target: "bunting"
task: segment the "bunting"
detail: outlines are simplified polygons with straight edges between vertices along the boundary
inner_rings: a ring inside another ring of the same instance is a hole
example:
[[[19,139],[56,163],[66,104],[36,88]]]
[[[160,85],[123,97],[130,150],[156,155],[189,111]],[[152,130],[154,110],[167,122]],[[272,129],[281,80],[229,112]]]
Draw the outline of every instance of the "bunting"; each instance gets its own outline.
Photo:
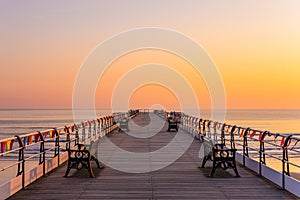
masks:
[[[9,151],[10,147],[10,143],[12,142],[8,141],[6,143],[6,152]]]
[[[13,145],[15,140],[13,138],[10,142],[10,146],[9,150],[12,150]]]
[[[291,150],[293,150],[295,146],[296,146],[299,141],[300,140],[296,140],[296,141],[292,147]]]
[[[6,149],[6,143],[8,142],[4,141],[2,142],[1,143],[1,153],[4,153]]]
[[[35,134],[34,137],[34,141],[36,144],[39,140],[39,134]]]
[[[28,137],[27,141],[27,145],[28,145],[32,144],[33,140],[33,139],[32,135],[28,135],[30,136],[26,136]]]
[[[48,135],[48,132],[44,132],[43,135],[44,139],[46,139]]]
[[[244,135],[245,129],[243,128],[241,128],[242,130],[239,137],[243,137]]]
[[[250,133],[250,138],[253,138],[255,136],[256,132],[255,130],[252,130],[251,135]],[[259,140],[260,140],[260,139],[259,138]]]
[[[285,137],[283,135],[282,138],[280,145],[282,147],[283,146],[285,141]]]
[[[51,129],[49,132],[49,137],[52,138],[53,138],[53,131]]]
[[[276,140],[279,135],[277,132],[274,136],[274,143],[276,144],[277,141]]]
[[[24,137],[23,140],[24,147],[25,146],[27,145],[28,137]]]
[[[240,132],[240,127],[236,127],[233,133],[234,134],[239,134]]]
[[[13,145],[14,143],[14,139],[10,140],[9,140],[1,142],[1,153],[4,153],[9,151],[12,150]]]

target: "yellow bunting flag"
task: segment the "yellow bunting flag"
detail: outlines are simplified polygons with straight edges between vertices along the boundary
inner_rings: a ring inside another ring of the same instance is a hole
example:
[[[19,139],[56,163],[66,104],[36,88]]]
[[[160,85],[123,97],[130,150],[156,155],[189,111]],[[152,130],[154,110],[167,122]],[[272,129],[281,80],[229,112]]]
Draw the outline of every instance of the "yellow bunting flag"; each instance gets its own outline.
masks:
[[[53,133],[51,129],[49,132],[49,137],[52,138],[53,138]]]
[[[6,141],[6,152],[10,150],[11,141]]]

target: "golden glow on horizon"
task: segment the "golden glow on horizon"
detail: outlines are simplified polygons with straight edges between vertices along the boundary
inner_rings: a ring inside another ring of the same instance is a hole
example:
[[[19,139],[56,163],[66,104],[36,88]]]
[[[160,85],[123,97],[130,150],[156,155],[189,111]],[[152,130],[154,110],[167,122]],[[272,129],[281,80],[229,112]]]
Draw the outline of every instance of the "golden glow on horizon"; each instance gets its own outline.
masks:
[[[199,103],[199,107],[206,108],[210,108],[210,96],[205,83],[201,76],[199,75],[191,65],[181,58],[173,54],[164,51],[158,50],[141,50],[132,52],[121,57],[111,64],[99,81],[98,86],[96,97],[96,107],[104,106],[106,108],[110,108],[111,104],[111,99],[113,92],[115,86],[117,85],[120,78],[130,72],[133,68],[141,66],[146,64],[157,63],[162,64],[171,68],[177,71],[180,76],[185,78],[189,83],[194,91]],[[156,94],[158,92],[155,90],[151,90],[152,87],[146,87],[148,96],[156,97],[156,105],[161,103],[166,101]],[[171,77],[166,74],[165,78],[167,79]],[[144,104],[141,102],[137,102],[137,104]],[[176,87],[182,87],[180,84]],[[172,99],[172,95],[170,95],[170,99]],[[175,103],[173,110],[176,106]]]
[[[157,84],[148,84],[137,89],[132,95],[129,101],[129,108],[137,109],[138,108],[145,108],[145,109],[149,108],[149,109],[156,105],[163,109],[170,110],[181,110],[180,104],[177,98],[169,89]]]

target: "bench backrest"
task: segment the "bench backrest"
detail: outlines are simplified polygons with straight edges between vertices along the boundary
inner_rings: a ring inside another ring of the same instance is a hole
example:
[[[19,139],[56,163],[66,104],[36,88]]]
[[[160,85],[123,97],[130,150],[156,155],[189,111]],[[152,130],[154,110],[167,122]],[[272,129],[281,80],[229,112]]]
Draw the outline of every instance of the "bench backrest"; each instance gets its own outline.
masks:
[[[98,146],[99,140],[95,140],[97,141],[91,141],[91,143],[88,150],[89,150],[90,154],[92,155],[96,155],[98,150]]]
[[[208,138],[204,137],[203,142],[204,150],[204,154],[205,156],[212,155],[213,149],[215,144],[214,140],[213,140],[210,138]]]

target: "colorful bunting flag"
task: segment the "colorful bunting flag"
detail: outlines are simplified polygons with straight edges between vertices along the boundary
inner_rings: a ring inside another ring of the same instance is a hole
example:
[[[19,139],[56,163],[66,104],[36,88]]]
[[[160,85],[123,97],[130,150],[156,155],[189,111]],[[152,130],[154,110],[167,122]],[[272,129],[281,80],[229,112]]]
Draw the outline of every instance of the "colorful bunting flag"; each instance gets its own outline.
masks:
[[[282,138],[280,145],[282,147],[283,146],[285,141],[285,137],[283,135]]]
[[[296,141],[292,147],[291,150],[294,149],[294,148],[297,144],[299,141],[300,140],[296,140]]]
[[[2,141],[4,142],[1,142],[1,153],[4,153],[6,149],[6,141]]]
[[[286,149],[290,146],[292,139],[290,138],[288,142],[286,148],[285,146]]]
[[[35,134],[34,137],[34,141],[36,144],[39,140],[39,134]]]
[[[10,150],[11,141],[6,141],[6,152]]]
[[[250,138],[253,138],[255,136],[256,132],[255,130],[252,130],[251,135],[250,133]]]
[[[10,142],[10,146],[9,150],[13,150],[12,149],[14,143],[14,139],[13,138]]]
[[[27,136],[23,138],[23,143],[25,147],[27,144],[28,138]]]
[[[243,128],[241,128],[242,130],[239,137],[243,137],[244,135],[245,129]]]
[[[27,145],[28,145],[32,144],[32,139],[33,139],[32,135],[29,135],[27,141]]]
[[[43,135],[44,139],[46,139],[48,135],[48,132],[44,132]]]

